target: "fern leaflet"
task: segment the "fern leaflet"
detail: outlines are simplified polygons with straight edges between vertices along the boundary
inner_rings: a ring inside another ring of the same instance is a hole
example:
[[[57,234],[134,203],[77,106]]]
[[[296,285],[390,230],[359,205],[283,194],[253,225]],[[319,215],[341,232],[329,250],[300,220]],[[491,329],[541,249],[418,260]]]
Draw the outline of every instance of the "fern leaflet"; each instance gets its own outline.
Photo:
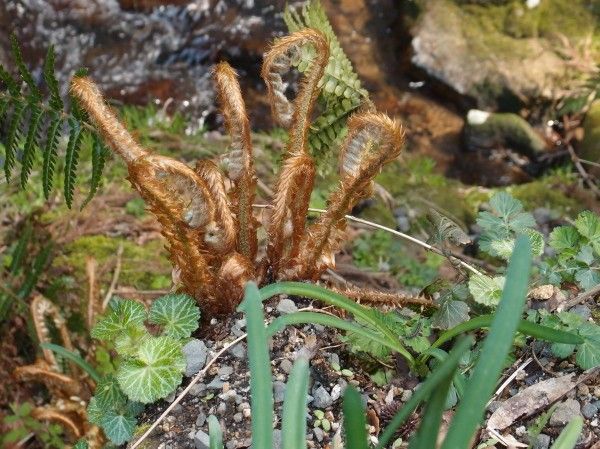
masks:
[[[92,174],[90,184],[90,190],[88,195],[81,207],[81,208],[85,207],[94,196],[100,184],[103,169],[106,159],[110,153],[107,147],[102,142],[98,136],[94,134],[93,136],[92,149]]]
[[[70,132],[69,130],[69,139],[67,144],[65,164],[64,185],[64,194],[67,205],[70,209],[72,205],[74,190],[74,186],[77,175],[76,171],[79,158],[79,151],[81,146],[82,134],[80,124],[76,119],[72,118],[69,121]]]
[[[31,172],[35,155],[35,150],[38,144],[38,135],[39,127],[42,115],[42,111],[37,104],[33,103],[30,107],[29,125],[24,147],[21,164],[22,164],[21,175],[21,187],[25,188]]]

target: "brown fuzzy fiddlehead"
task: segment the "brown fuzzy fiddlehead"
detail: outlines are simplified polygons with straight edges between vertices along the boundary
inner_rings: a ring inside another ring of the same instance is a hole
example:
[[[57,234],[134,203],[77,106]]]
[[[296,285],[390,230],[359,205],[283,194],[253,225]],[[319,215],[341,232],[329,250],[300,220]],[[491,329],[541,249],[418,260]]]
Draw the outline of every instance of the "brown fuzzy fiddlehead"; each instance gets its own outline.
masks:
[[[296,275],[303,278],[318,278],[322,272],[332,264],[333,254],[339,250],[345,224],[345,216],[359,200],[371,194],[373,180],[385,164],[395,159],[400,153],[404,140],[404,134],[401,125],[384,114],[372,113],[354,114],[349,120],[349,133],[342,144],[340,156],[340,170],[341,180],[339,186],[329,197],[327,211],[308,229],[302,244],[297,268],[302,270]]]
[[[236,73],[225,61],[216,66],[213,72],[213,76],[219,101],[226,126],[231,138],[231,150],[225,158],[228,176],[233,185],[230,195],[238,224],[237,251],[254,263],[257,251],[257,222],[253,215],[252,206],[254,200],[256,188],[256,178],[252,159],[253,153],[250,135],[250,126]]]
[[[304,225],[315,174],[314,163],[307,150],[307,138],[312,112],[319,93],[319,82],[323,75],[329,56],[329,48],[325,37],[317,31],[305,29],[277,41],[265,55],[261,74],[266,84],[270,102],[275,120],[284,126],[289,127],[289,139],[285,159],[278,178],[273,201],[273,211],[268,228],[269,240],[267,252],[273,271],[276,276],[281,268],[291,263],[298,252],[298,246],[304,234]],[[292,59],[307,45],[312,45],[315,49],[315,56],[301,83],[298,93],[292,104],[285,95],[286,86],[281,76],[292,67]]]

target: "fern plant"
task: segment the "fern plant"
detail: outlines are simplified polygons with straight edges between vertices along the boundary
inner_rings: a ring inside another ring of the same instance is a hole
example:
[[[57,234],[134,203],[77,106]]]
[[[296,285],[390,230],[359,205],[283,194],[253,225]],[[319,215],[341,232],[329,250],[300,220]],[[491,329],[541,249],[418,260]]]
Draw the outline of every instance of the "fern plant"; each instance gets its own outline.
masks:
[[[309,144],[316,155],[323,155],[326,150],[330,150],[347,132],[346,121],[350,114],[363,106],[372,108],[368,93],[362,86],[360,80],[354,70],[351,62],[345,54],[333,30],[325,12],[319,0],[310,0],[300,7],[286,6],[283,17],[290,33],[297,32],[304,28],[310,28],[320,31],[325,37],[329,46],[329,58],[319,85],[322,89],[318,99],[320,113],[312,123],[309,132]],[[308,69],[315,57],[315,49],[311,47],[304,47],[297,57],[291,63],[302,73]]]
[[[6,179],[9,183],[18,162],[20,165],[19,185],[22,189],[27,186],[35,164],[41,159],[41,180],[44,197],[48,198],[53,188],[59,155],[60,140],[66,139],[64,162],[64,197],[69,209],[72,205],[78,166],[83,142],[90,140],[92,151],[92,172],[88,196],[83,203],[82,208],[93,198],[99,186],[105,161],[109,153],[102,143],[95,130],[87,121],[86,113],[79,108],[75,99],[70,97],[71,111],[67,111],[61,95],[55,71],[55,54],[52,45],[48,49],[43,67],[43,80],[48,94],[45,96],[40,85],[24,62],[21,50],[15,36],[11,35],[11,53],[18,72],[18,77],[13,77],[6,68],[0,65],[0,125],[6,128],[6,133],[0,142],[4,148],[4,161],[3,166]],[[79,77],[85,75],[85,70],[79,69],[74,76]]]

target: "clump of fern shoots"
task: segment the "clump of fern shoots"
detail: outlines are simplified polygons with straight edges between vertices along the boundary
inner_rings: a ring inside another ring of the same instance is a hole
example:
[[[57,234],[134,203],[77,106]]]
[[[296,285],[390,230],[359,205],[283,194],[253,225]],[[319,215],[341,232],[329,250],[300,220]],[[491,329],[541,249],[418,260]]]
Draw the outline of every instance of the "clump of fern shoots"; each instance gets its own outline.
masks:
[[[25,63],[16,37],[11,35],[11,53],[19,75],[14,77],[0,64],[0,125],[6,129],[6,134],[0,142],[4,148],[4,161],[3,168],[6,179],[9,183],[18,163],[20,164],[19,184],[22,189],[27,186],[36,163],[41,159],[41,176],[43,195],[48,199],[55,183],[56,169],[58,161],[60,141],[66,139],[64,159],[64,196],[68,208],[72,206],[82,143],[88,139],[92,141],[92,173],[90,181],[89,193],[82,206],[86,205],[94,196],[100,184],[102,172],[108,152],[94,129],[87,121],[84,111],[71,98],[71,110],[67,111],[60,93],[58,81],[55,72],[55,55],[52,45],[48,49],[43,68],[44,86],[37,82]],[[82,76],[86,71],[80,70],[75,73],[75,77]],[[48,92],[47,99],[42,90],[42,86]]]
[[[357,112],[348,120],[348,133],[341,146],[340,159],[340,185],[330,198],[328,211],[306,229],[308,208],[315,175],[315,162],[309,150],[311,118],[321,91],[330,57],[330,45],[323,33],[312,29],[302,29],[275,42],[265,55],[262,71],[275,121],[288,129],[289,137],[265,225],[267,235],[266,256],[257,257],[257,221],[252,211],[256,185],[249,124],[236,73],[227,63],[218,63],[213,74],[220,105],[231,140],[231,148],[225,159],[225,173],[210,161],[200,160],[194,170],[174,159],[151,154],[137,143],[105,103],[97,86],[88,78],[74,78],[71,90],[111,148],[128,166],[129,179],[161,224],[180,289],[197,300],[205,317],[232,312],[242,298],[244,285],[251,280],[264,284],[276,280],[314,280],[335,264],[334,254],[340,249],[345,225],[345,214],[361,199],[371,194],[373,180],[385,164],[397,157],[402,147],[404,137],[401,124],[385,115],[373,112]],[[297,95],[289,100],[283,78],[307,48],[312,57],[304,69]]]

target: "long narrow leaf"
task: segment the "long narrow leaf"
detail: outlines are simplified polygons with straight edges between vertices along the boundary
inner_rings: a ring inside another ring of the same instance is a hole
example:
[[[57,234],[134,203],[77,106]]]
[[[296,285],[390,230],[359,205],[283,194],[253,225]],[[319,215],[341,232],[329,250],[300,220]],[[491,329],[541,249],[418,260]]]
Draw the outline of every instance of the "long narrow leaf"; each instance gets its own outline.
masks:
[[[272,449],[273,398],[272,374],[267,344],[267,340],[262,303],[259,291],[255,283],[250,282],[246,284],[244,300],[238,308],[246,314],[248,334],[248,353],[250,369],[251,406],[252,418],[252,445],[254,449]]]
[[[459,405],[447,435],[441,449],[460,449],[467,448],[470,440],[476,428],[483,416],[486,404],[492,394],[511,346],[518,326],[525,302],[531,263],[531,248],[529,240],[526,236],[519,236],[516,241],[514,250],[508,266],[505,287],[488,335],[484,342],[479,360],[468,384],[463,399]]]
[[[96,193],[100,184],[102,172],[105,164],[106,159],[109,153],[108,149],[103,145],[99,137],[95,133],[92,136],[92,173],[90,183],[90,190],[87,197],[80,208],[82,209],[89,203]]]
[[[64,106],[60,93],[58,82],[55,75],[55,54],[53,45],[49,45],[47,53],[44,62],[43,71],[43,75],[50,94],[50,98],[49,105],[55,113],[61,113]]]
[[[21,188],[25,188],[32,169],[35,156],[35,152],[38,145],[38,134],[42,116],[42,111],[37,103],[30,105],[30,114],[27,134],[25,140],[21,162],[21,175],[20,180]]]
[[[23,283],[17,292],[17,296],[22,299],[27,299],[36,285],[50,257],[53,246],[53,244],[49,243],[42,248],[38,253],[35,258],[32,266],[28,272]]]
[[[66,349],[62,346],[51,343],[41,343],[40,346],[43,349],[48,349],[67,359],[71,361],[77,365],[90,375],[90,376],[96,383],[100,382],[101,378],[100,374],[90,365],[82,358],[77,354],[71,351]]]
[[[10,181],[11,173],[15,163],[15,155],[17,142],[20,136],[20,126],[25,109],[24,104],[18,101],[14,103],[13,112],[8,126],[8,130],[5,145],[5,154],[4,169],[7,182]]]
[[[299,357],[295,362],[286,385],[284,405],[283,404],[282,433],[283,438],[282,445],[283,449],[306,449],[307,445],[306,440],[306,419],[308,395],[309,371],[309,361],[304,357]]]
[[[383,322],[374,314],[368,309],[358,304],[354,301],[344,296],[315,285],[297,282],[281,282],[268,285],[262,288],[260,292],[263,301],[273,296],[281,294],[294,295],[319,300],[343,309],[351,313],[356,317],[373,326],[386,337],[389,341],[396,341],[398,346],[395,350],[401,353],[407,360],[410,366],[414,366],[414,359],[410,353],[404,348],[396,334]]]
[[[581,416],[577,416],[572,419],[562,431],[550,449],[572,449],[574,448],[581,433],[583,428],[583,419]]]
[[[221,427],[218,420],[213,414],[208,417],[209,441],[209,449],[223,449],[223,437]]]
[[[368,449],[365,411],[359,394],[354,387],[348,386],[345,391],[343,401],[344,425],[344,431],[346,439],[346,449]]]
[[[58,113],[53,113],[48,129],[45,147],[43,154],[42,179],[43,190],[45,198],[48,199],[52,188],[56,163],[58,156],[57,148],[61,129],[63,122]]]
[[[67,206],[71,208],[73,199],[74,189],[77,173],[76,169],[78,164],[82,135],[80,124],[77,119],[69,119],[70,130],[69,135],[69,139],[67,145],[65,160],[64,187],[64,193]]]
[[[425,409],[419,428],[410,443],[409,449],[430,449],[435,448],[445,404],[452,381],[452,376],[447,376],[438,386],[433,392],[426,404]]]
[[[448,355],[446,359],[429,374],[427,378],[413,394],[409,400],[396,414],[383,432],[380,438],[376,449],[382,449],[388,445],[393,437],[396,431],[411,414],[446,378],[454,373],[462,356],[469,350],[474,341],[472,337],[462,337],[455,345]]]
[[[21,269],[24,258],[26,253],[27,247],[31,238],[33,231],[31,223],[28,222],[25,227],[24,231],[11,255],[12,257],[11,263],[9,269],[12,276],[16,275]]]

